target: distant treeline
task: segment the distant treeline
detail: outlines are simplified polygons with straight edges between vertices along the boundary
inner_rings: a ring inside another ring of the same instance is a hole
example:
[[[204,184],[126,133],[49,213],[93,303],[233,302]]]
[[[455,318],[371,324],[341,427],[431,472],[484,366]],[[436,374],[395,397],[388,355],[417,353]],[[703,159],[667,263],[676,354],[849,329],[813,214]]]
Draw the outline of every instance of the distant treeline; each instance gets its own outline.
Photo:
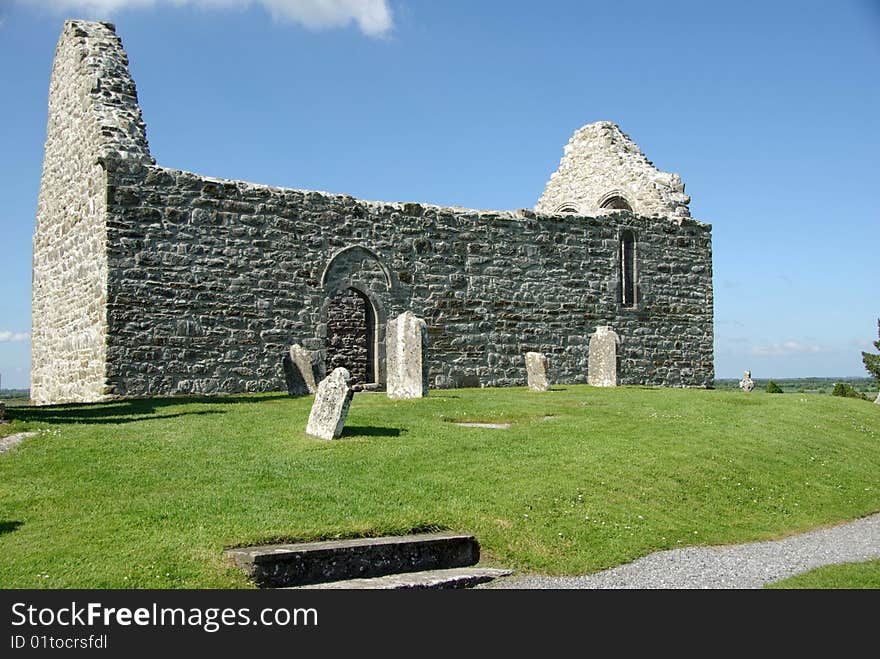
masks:
[[[878,386],[873,378],[865,377],[817,378],[753,378],[756,384],[756,390],[766,391],[768,382],[772,379],[786,393],[814,393],[831,394],[835,384],[840,383],[850,384],[856,391],[866,394],[877,394]],[[739,389],[739,379],[725,379],[715,379],[715,389]]]
[[[29,389],[0,389],[0,399],[25,398],[29,398]]]

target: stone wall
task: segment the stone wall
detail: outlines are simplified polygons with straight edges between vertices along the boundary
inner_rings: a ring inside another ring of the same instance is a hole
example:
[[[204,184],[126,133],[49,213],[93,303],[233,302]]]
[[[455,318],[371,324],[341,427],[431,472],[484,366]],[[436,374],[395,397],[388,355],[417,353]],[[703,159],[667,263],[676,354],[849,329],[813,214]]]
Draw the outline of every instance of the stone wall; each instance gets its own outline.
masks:
[[[684,185],[679,176],[658,170],[642,153],[638,146],[616,125],[606,120],[586,125],[576,131],[565,148],[558,170],[553,173],[535,208],[539,212],[572,212],[584,215],[594,215],[606,212],[602,204],[614,206],[613,197],[621,197],[626,200],[634,213],[647,216],[689,217],[690,198],[684,194]]]
[[[58,42],[49,90],[47,135],[33,246],[32,341],[31,397],[36,403],[93,400],[105,394],[106,300],[106,176],[102,165],[108,156],[146,164],[151,163],[134,84],[127,71],[127,59],[111,24],[67,21]]]
[[[430,383],[435,387],[524,385],[523,353],[530,350],[549,354],[553,382],[587,382],[588,337],[598,325],[611,325],[621,338],[621,382],[677,386],[713,385],[711,245],[710,227],[690,219],[645,218],[622,212],[599,218],[477,211],[421,205],[368,202],[350,197],[219,180],[159,167],[133,167],[125,163],[109,170],[108,215],[108,382],[118,394],[260,391],[283,389],[281,357],[291,343],[325,351],[330,297],[351,286],[369,297],[381,329],[389,317],[408,309],[428,321]],[[620,236],[628,228],[636,237],[637,306],[620,304]]]

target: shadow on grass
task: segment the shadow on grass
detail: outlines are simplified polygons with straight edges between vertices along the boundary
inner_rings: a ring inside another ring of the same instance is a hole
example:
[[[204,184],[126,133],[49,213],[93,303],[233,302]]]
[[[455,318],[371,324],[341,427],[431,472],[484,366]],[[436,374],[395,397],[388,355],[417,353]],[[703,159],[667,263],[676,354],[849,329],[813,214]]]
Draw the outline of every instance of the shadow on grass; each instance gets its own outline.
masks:
[[[13,532],[22,526],[23,522],[17,521],[0,521],[0,535]]]
[[[29,419],[21,419],[31,421],[39,421],[49,424],[59,425],[68,424],[78,425],[109,424],[117,425],[162,419],[170,419],[187,416],[199,416],[225,414],[225,412],[217,410],[196,410],[198,411],[183,412],[172,414],[158,414],[129,416],[110,414],[103,416],[90,416],[69,414],[45,415]]]
[[[343,430],[341,437],[364,436],[393,437],[399,437],[404,431],[398,428],[394,428],[374,426],[346,426]]]
[[[51,405],[7,408],[7,416],[11,419],[27,422],[42,422],[52,424],[121,424],[160,418],[165,419],[193,415],[224,414],[218,410],[201,410],[185,411],[164,415],[160,413],[164,408],[192,404],[223,404],[252,403],[290,398],[285,394],[269,396],[235,396],[146,398],[110,401],[99,403]]]

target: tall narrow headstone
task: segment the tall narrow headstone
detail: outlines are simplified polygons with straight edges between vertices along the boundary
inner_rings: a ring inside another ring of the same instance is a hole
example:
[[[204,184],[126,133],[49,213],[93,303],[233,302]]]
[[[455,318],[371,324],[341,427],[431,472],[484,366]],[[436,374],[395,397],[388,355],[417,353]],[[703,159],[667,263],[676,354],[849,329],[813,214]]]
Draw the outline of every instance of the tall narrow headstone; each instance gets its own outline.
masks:
[[[878,392],[878,395],[875,401],[875,405],[876,404],[880,405],[880,392]]]
[[[427,343],[427,326],[424,320],[417,317],[409,310],[397,317],[388,321],[385,335],[386,351],[386,362],[387,394],[389,398],[396,399],[418,398],[426,396],[428,391]]]
[[[307,350],[298,344],[293,344],[283,359],[283,365],[289,396],[301,396],[316,392],[317,388],[315,374],[316,359],[314,351]]]
[[[612,387],[617,386],[618,379],[617,374],[617,346],[620,341],[619,336],[608,326],[597,326],[595,333],[591,335],[589,345],[588,370],[588,384],[592,386],[605,387]]]
[[[307,434],[324,439],[335,439],[341,435],[354,392],[350,384],[351,375],[347,369],[338,367],[326,378],[319,384],[311,410],[306,430]]]
[[[548,362],[546,355],[536,352],[525,352],[525,360],[528,386],[530,390],[542,392],[550,390],[550,384],[547,376]]]

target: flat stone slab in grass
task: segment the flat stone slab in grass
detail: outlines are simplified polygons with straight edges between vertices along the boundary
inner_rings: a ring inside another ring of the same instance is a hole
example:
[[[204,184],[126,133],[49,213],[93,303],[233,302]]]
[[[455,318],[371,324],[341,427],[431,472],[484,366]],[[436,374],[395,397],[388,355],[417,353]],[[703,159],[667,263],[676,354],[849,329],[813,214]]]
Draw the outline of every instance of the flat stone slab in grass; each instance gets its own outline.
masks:
[[[380,577],[344,580],[304,586],[292,587],[292,589],[382,589],[386,590],[421,589],[457,589],[470,588],[478,584],[486,583],[498,578],[511,575],[511,570],[492,568],[466,567],[436,570],[428,570],[408,573],[392,574]]]
[[[19,444],[24,440],[39,434],[36,430],[29,432],[24,432],[0,438],[0,454],[5,453],[15,446]]]
[[[451,533],[424,534],[260,546],[227,550],[226,554],[260,587],[287,587],[351,579],[369,578],[398,573],[472,566],[479,561],[480,547],[474,536]]]
[[[328,377],[321,381],[316,393],[314,402],[312,406],[306,430],[307,434],[324,439],[335,439],[341,435],[354,392],[351,386],[351,375],[347,369],[338,366]]]
[[[474,422],[454,422],[456,425],[464,427],[484,428],[499,429],[509,429],[512,424],[510,423],[496,423]]]

